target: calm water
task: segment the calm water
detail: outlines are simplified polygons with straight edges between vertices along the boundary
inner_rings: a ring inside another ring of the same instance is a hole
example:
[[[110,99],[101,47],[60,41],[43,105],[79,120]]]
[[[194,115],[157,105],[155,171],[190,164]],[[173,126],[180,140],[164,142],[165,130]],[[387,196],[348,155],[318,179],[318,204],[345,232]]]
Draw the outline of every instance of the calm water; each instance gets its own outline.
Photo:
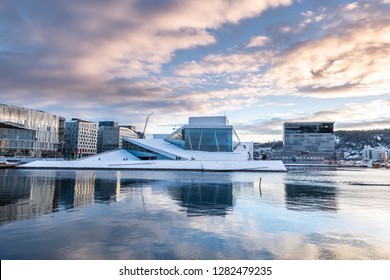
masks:
[[[24,170],[10,169],[0,171],[0,259],[279,259],[390,259],[390,171],[368,169],[328,171],[307,171],[283,173],[225,173],[120,171],[72,171]],[[260,191],[259,184],[260,176],[262,181]]]

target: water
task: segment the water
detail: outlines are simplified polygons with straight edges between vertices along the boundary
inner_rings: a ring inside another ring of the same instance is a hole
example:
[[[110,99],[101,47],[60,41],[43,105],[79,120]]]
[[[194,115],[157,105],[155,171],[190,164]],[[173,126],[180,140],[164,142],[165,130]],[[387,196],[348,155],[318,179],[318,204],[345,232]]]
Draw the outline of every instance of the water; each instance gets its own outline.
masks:
[[[390,170],[359,169],[328,171],[297,171],[286,173],[225,173],[126,171],[61,171],[8,169],[0,171],[0,259],[237,259],[390,259]],[[260,176],[262,183],[259,190]]]

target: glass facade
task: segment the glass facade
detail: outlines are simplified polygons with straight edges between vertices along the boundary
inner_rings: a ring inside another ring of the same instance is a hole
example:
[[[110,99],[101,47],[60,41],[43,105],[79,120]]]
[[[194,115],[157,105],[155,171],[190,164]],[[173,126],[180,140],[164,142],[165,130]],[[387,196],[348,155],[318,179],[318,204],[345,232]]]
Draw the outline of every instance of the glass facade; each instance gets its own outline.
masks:
[[[334,127],[334,123],[285,123],[284,128],[284,133],[287,134],[297,134],[314,133],[318,134],[325,133],[333,133]]]
[[[233,149],[233,132],[232,127],[215,128],[209,127],[189,127],[187,126],[179,130],[174,133],[166,140],[175,145],[186,150],[206,151],[219,152],[231,152]]]
[[[64,139],[63,135],[64,131],[64,118],[46,112],[3,104],[0,104],[0,139],[3,150],[10,155],[23,154],[28,154],[35,156],[40,156],[53,154],[54,155],[61,151]],[[31,142],[33,145],[31,148]]]
[[[190,125],[185,125],[164,138],[160,138],[184,150],[193,151],[216,152],[233,152],[233,127],[227,124],[227,120],[225,116],[223,117],[198,117],[190,118]],[[136,144],[128,143],[126,140],[123,144],[123,148],[125,148],[134,155],[141,159],[174,159],[174,155],[169,152],[164,152],[161,147],[156,146],[154,151],[149,150]],[[182,159],[178,155],[175,160]],[[149,144],[145,144],[145,148]]]
[[[166,140],[171,143],[179,147],[180,148],[185,149],[185,138],[184,129],[182,128],[175,132],[168,138]]]
[[[187,128],[184,130],[185,140],[185,149],[188,150],[206,151],[219,152],[232,152],[232,128]]]
[[[124,141],[122,147],[135,156],[142,160],[168,160],[171,159],[160,154],[158,154],[150,150],[134,144],[127,141]]]
[[[328,122],[322,122],[302,123],[296,122],[298,123],[284,123],[284,151],[309,152],[328,152],[333,153],[335,150],[335,139],[333,131],[334,127],[334,123]]]
[[[123,127],[113,127],[101,126],[98,131],[97,148],[97,152],[99,153],[104,152],[122,147],[123,143],[123,138],[128,138],[137,139],[138,135],[133,131],[127,128]]]
[[[34,130],[22,129],[9,128],[5,127],[0,127],[0,153],[3,155],[12,155],[16,152],[14,151],[18,151],[22,154],[29,154],[29,151],[33,150],[34,146],[34,142],[35,132]]]

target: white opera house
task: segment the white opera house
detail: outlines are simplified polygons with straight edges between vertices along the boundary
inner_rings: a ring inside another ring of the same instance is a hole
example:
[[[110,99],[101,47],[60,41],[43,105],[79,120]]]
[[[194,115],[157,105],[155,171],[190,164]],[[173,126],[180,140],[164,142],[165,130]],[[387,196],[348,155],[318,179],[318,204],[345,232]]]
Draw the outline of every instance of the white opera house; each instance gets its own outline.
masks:
[[[211,117],[190,117],[188,123],[170,134],[158,139],[140,139],[124,138],[122,148],[78,160],[55,162],[37,161],[19,166],[29,168],[67,168],[82,169],[86,168],[93,169],[173,170],[225,171],[286,171],[285,167],[281,161],[261,161],[253,160],[253,142],[240,142],[237,135],[225,116],[215,116]]]

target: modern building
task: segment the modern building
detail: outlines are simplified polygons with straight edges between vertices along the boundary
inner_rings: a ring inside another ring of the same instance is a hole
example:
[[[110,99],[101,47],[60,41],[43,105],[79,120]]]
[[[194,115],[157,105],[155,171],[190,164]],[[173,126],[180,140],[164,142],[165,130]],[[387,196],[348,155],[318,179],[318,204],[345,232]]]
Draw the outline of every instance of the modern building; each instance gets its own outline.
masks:
[[[43,157],[47,157],[61,155],[64,142],[64,128],[65,118],[45,112],[37,110],[3,104],[0,104],[0,154],[8,156],[22,155],[26,156]]]
[[[135,139],[127,137],[123,138],[122,149],[102,153],[80,160],[59,162],[37,161],[18,166],[20,168],[45,168],[114,169],[137,170],[175,170],[208,171],[278,171],[285,172],[286,169],[282,161],[263,161],[253,160],[253,142],[245,142],[233,141],[233,135],[237,136],[232,126],[228,124],[226,117],[195,117],[189,119],[189,124],[183,126],[166,137],[158,139]]]
[[[79,158],[96,154],[97,152],[97,138],[98,124],[93,122],[73,118],[71,121],[65,123],[65,148],[64,154],[66,158]]]
[[[135,132],[136,132],[136,127],[133,125],[120,125],[120,127],[128,128],[129,129]]]
[[[334,122],[285,122],[284,125],[284,151],[305,152],[335,152]]]
[[[283,132],[284,147],[282,152],[273,153],[272,159],[282,159],[285,161],[300,161],[305,160],[315,161],[330,160],[335,158],[335,145],[334,126],[334,122],[285,122],[283,128],[284,134]]]
[[[228,119],[224,116],[218,116],[216,117],[190,117],[188,125],[183,126],[164,138],[159,136],[155,139],[136,139],[138,140],[125,139],[124,148],[137,157],[141,159],[197,159],[203,156],[204,152],[219,152],[219,155],[230,156],[236,155],[234,151],[240,143],[233,144],[233,139],[234,131],[232,126],[228,124]],[[246,143],[245,148],[247,152],[244,156],[245,160],[253,158],[253,143]],[[216,153],[212,156],[219,156]]]
[[[99,128],[102,127],[117,127],[119,126],[118,122],[112,121],[99,121]]]
[[[105,126],[100,126],[98,130],[97,149],[97,153],[100,153],[115,149],[122,147],[123,138],[131,138],[135,139],[139,137],[134,131],[129,129],[130,128],[118,126],[118,124],[114,122],[108,123],[110,122],[104,122]],[[100,124],[103,122],[99,122],[99,126]]]

